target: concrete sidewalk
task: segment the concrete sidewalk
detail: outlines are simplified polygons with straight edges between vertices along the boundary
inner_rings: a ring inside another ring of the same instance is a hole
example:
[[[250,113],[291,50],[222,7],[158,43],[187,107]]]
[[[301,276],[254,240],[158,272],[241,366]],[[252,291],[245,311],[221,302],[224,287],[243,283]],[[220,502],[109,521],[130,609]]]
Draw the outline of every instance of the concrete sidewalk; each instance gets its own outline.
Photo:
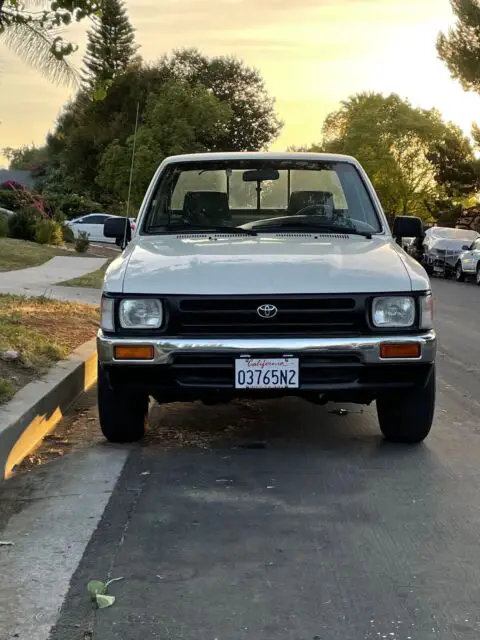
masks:
[[[36,267],[0,273],[0,293],[31,296],[45,296],[56,299],[83,302],[93,304],[99,304],[101,294],[99,290],[77,287],[54,286],[55,284],[83,276],[99,269],[107,262],[107,258],[84,258],[59,256],[53,258],[44,264]]]

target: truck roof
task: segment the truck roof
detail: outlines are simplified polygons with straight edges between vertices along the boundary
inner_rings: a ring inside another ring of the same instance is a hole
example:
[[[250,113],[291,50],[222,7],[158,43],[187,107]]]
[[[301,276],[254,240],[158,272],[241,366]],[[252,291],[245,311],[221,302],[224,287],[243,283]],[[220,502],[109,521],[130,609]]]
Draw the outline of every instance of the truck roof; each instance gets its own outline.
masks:
[[[217,152],[213,153],[209,153],[187,154],[167,157],[162,164],[174,164],[186,162],[198,162],[219,161],[224,160],[228,161],[243,160],[276,160],[280,161],[285,160],[317,161],[338,162],[346,162],[351,164],[358,165],[358,162],[353,157],[345,155],[307,152]]]

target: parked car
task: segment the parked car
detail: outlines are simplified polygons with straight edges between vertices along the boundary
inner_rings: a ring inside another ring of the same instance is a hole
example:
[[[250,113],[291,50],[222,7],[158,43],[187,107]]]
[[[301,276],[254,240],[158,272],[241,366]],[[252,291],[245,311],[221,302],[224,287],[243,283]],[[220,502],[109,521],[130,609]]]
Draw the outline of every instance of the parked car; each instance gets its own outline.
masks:
[[[93,213],[65,222],[72,229],[75,239],[82,230],[87,233],[90,240],[94,242],[111,243],[122,244],[114,239],[108,238],[104,235],[104,224],[107,219],[112,218],[118,218],[122,221],[125,221],[125,218],[120,216],[113,216],[109,214],[97,213]],[[132,232],[135,228],[135,222],[134,218],[129,218],[130,222],[130,229]]]
[[[428,273],[438,275],[445,277],[452,277],[455,273],[461,252],[469,248],[474,240],[480,237],[480,234],[474,231],[461,229],[441,227],[432,227],[426,231],[423,243],[424,252],[423,257],[423,263]]]
[[[163,403],[200,400],[209,405],[239,397],[263,398],[295,395],[320,405],[332,401],[376,404],[381,432],[391,441],[418,443],[429,434],[434,414],[436,337],[433,327],[432,297],[429,279],[423,267],[400,247],[402,237],[424,237],[420,218],[400,217],[395,220],[392,235],[377,195],[359,162],[347,156],[304,153],[216,153],[172,157],[164,160],[152,180],[139,214],[137,228],[123,253],[107,268],[101,304],[101,328],[98,334],[98,401],[100,425],[107,440],[126,443],[143,438],[150,396]],[[104,236],[116,239],[123,237],[122,220],[112,218],[105,221]]]
[[[475,277],[476,284],[480,286],[480,236],[472,244],[469,248],[461,252],[455,268],[455,279],[460,282],[464,281],[466,277],[473,276]]]

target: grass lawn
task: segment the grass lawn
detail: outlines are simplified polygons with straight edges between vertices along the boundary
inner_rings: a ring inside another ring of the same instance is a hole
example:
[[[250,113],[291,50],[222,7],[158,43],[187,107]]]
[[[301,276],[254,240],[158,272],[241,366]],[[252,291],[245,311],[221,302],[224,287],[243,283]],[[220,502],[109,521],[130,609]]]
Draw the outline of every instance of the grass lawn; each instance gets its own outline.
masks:
[[[0,295],[0,356],[9,350],[18,352],[19,358],[12,361],[6,361],[0,358],[0,404],[6,402],[22,387],[44,373],[56,362],[66,357],[77,347],[95,336],[98,327],[99,313],[96,307],[84,304],[56,301],[45,298],[29,298],[7,295]]]
[[[101,289],[103,285],[104,278],[105,272],[110,262],[109,260],[102,268],[98,270],[77,278],[62,282],[58,283],[59,286],[82,287]]]
[[[37,243],[9,238],[0,238],[0,272],[20,269],[37,266],[42,264],[54,257],[59,255],[68,256],[72,256],[72,252],[66,251],[59,248],[37,244]]]

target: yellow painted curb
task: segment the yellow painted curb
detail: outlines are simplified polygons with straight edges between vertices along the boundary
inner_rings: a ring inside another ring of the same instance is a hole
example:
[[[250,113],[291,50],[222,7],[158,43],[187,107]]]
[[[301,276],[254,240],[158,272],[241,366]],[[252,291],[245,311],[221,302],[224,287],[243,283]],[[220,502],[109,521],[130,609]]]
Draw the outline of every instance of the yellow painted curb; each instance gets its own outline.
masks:
[[[31,383],[19,391],[12,400],[0,409],[0,465],[1,473],[0,480],[9,478],[15,466],[40,445],[44,437],[53,430],[76,398],[90,388],[97,381],[97,361],[96,338],[76,349],[68,359],[59,363],[50,370],[48,374],[39,380]]]

